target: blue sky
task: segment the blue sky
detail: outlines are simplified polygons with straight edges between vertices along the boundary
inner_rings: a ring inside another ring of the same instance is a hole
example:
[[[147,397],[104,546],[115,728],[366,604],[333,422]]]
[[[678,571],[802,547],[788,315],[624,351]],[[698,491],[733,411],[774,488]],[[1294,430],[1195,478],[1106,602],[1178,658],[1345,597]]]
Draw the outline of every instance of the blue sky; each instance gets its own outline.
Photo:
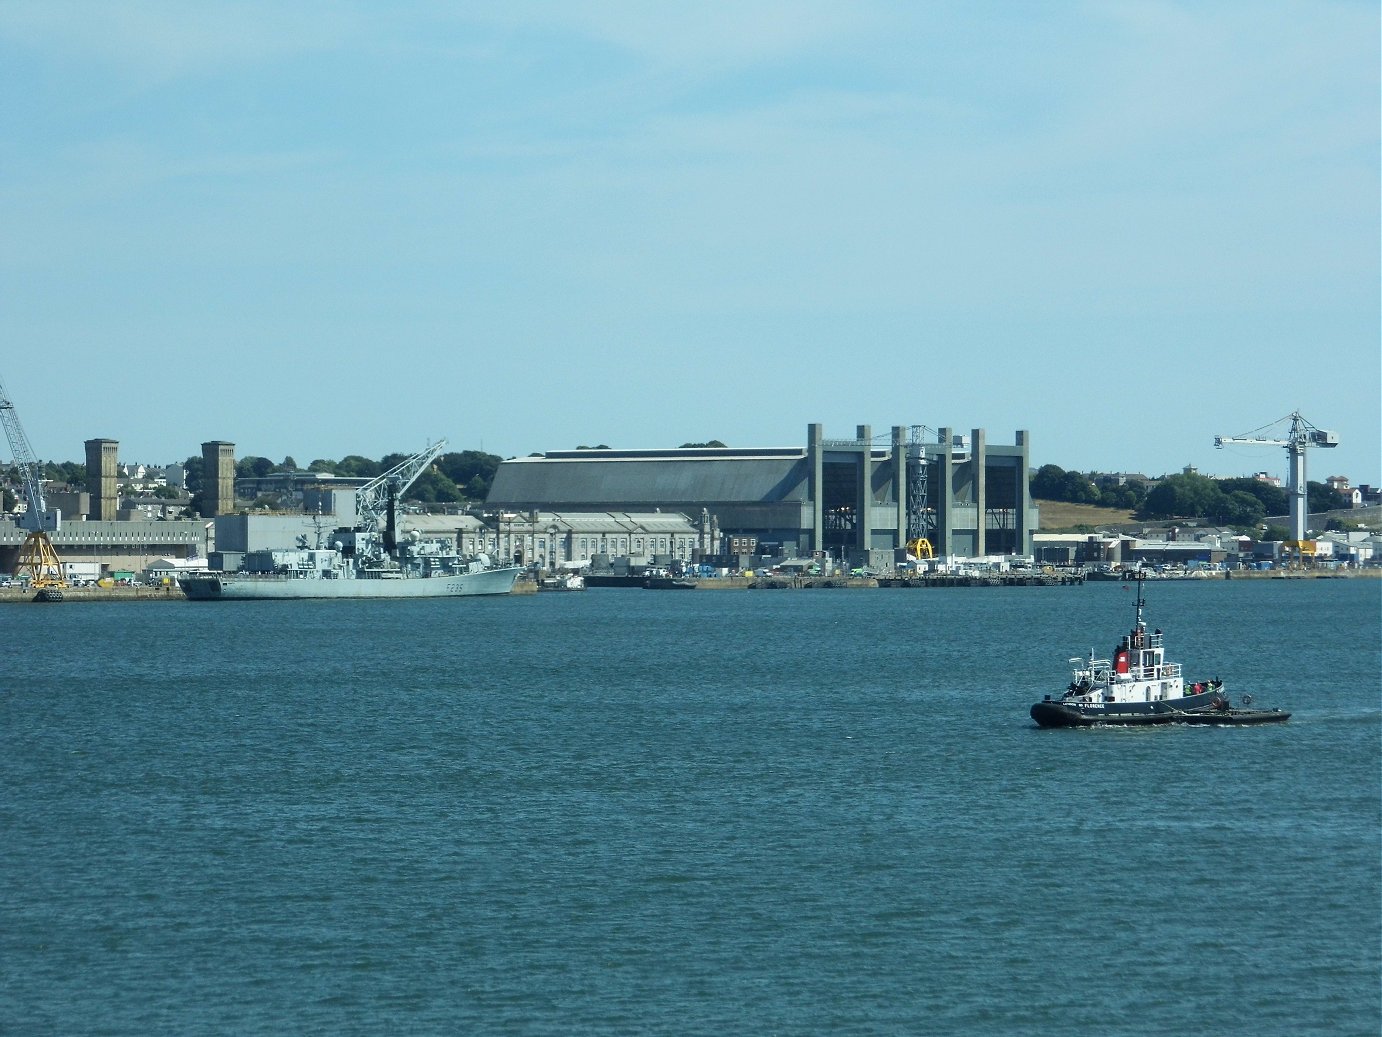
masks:
[[[1379,17],[1376,3],[449,3],[6,3],[0,6],[0,369],[38,455],[80,461],[85,438],[120,439],[122,460],[162,463],[195,454],[204,439],[234,440],[238,454],[309,460],[416,450],[434,438],[507,456],[587,444],[656,448],[715,438],[741,446],[799,446],[811,421],[844,438],[859,424],[985,427],[992,443],[1030,431],[1033,463],[1085,470],[1286,474],[1285,451],[1272,447],[1213,448],[1213,437],[1272,426],[1296,408],[1343,443],[1311,454],[1309,475],[1382,483],[1379,345]]]

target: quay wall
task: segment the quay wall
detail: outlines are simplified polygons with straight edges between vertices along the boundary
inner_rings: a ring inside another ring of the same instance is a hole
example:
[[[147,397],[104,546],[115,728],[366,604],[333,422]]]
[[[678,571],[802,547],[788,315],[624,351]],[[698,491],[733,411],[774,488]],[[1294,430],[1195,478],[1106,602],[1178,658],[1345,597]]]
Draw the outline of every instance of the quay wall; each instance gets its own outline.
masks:
[[[847,588],[852,589],[920,589],[1015,586],[1054,586],[1084,583],[1083,579],[1073,576],[1040,577],[1030,576],[959,577],[942,575],[929,578],[785,577],[726,577],[693,580],[698,590],[759,590]],[[177,586],[155,587],[95,587],[63,588],[63,602],[106,601],[186,601],[185,596]],[[1222,579],[1241,580],[1372,579],[1382,578],[1382,566],[1337,572],[1239,570],[1225,573]],[[0,604],[33,602],[35,593],[31,588],[0,588]],[[531,595],[539,592],[535,582],[519,580],[511,593],[518,595]],[[1202,579],[1176,582],[1213,582],[1221,577],[1206,577]]]

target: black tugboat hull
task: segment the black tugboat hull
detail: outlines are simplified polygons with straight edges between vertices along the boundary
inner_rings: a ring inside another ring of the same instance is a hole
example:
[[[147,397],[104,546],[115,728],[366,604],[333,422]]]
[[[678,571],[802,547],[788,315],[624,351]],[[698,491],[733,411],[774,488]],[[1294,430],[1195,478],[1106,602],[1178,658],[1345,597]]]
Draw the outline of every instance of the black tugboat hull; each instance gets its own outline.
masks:
[[[1112,726],[1158,726],[1176,724],[1222,726],[1244,726],[1286,721],[1292,714],[1278,710],[1226,709],[1170,710],[1125,712],[1106,709],[1094,711],[1057,701],[1042,701],[1031,706],[1031,717],[1040,727],[1049,728]]]

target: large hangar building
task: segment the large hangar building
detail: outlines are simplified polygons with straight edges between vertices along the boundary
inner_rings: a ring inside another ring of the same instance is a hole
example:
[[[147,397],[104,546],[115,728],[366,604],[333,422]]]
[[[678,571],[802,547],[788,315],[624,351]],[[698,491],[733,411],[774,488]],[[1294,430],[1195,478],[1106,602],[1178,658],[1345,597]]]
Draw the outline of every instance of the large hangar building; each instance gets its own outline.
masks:
[[[580,449],[512,459],[500,463],[486,502],[490,507],[521,512],[676,511],[697,519],[703,511],[711,515],[721,537],[754,537],[761,546],[799,555],[820,552],[847,559],[877,559],[877,552],[896,552],[918,536],[926,537],[941,556],[1030,555],[1038,517],[1028,490],[1029,436],[1018,430],[1013,446],[990,444],[983,428],[957,435],[951,428],[896,426],[876,441],[869,426],[858,426],[853,439],[827,439],[822,424],[810,424],[803,448],[698,447],[661,450]]]

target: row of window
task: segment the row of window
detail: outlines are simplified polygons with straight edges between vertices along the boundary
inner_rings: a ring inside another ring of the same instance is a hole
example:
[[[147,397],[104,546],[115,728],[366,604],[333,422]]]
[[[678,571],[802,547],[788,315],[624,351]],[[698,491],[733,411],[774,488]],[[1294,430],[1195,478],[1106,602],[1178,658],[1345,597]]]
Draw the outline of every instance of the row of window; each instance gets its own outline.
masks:
[[[642,555],[645,551],[645,537],[626,538],[580,537],[572,539],[575,557],[587,558],[596,553],[624,554],[632,551],[634,555]],[[646,551],[650,553],[666,553],[670,550],[684,556],[691,548],[693,541],[689,538],[648,537],[646,541]],[[496,552],[500,550],[501,538],[495,535],[466,537],[463,550],[471,552],[478,551]],[[545,556],[548,545],[546,538],[525,538],[521,536],[511,538],[506,536],[502,539],[505,545],[522,546]],[[559,540],[554,546],[559,549],[563,546]]]
[[[189,532],[177,533],[121,533],[89,534],[64,530],[49,535],[55,546],[82,544],[102,544],[113,543],[150,544],[159,543],[190,544],[199,542],[201,538],[194,533]]]

